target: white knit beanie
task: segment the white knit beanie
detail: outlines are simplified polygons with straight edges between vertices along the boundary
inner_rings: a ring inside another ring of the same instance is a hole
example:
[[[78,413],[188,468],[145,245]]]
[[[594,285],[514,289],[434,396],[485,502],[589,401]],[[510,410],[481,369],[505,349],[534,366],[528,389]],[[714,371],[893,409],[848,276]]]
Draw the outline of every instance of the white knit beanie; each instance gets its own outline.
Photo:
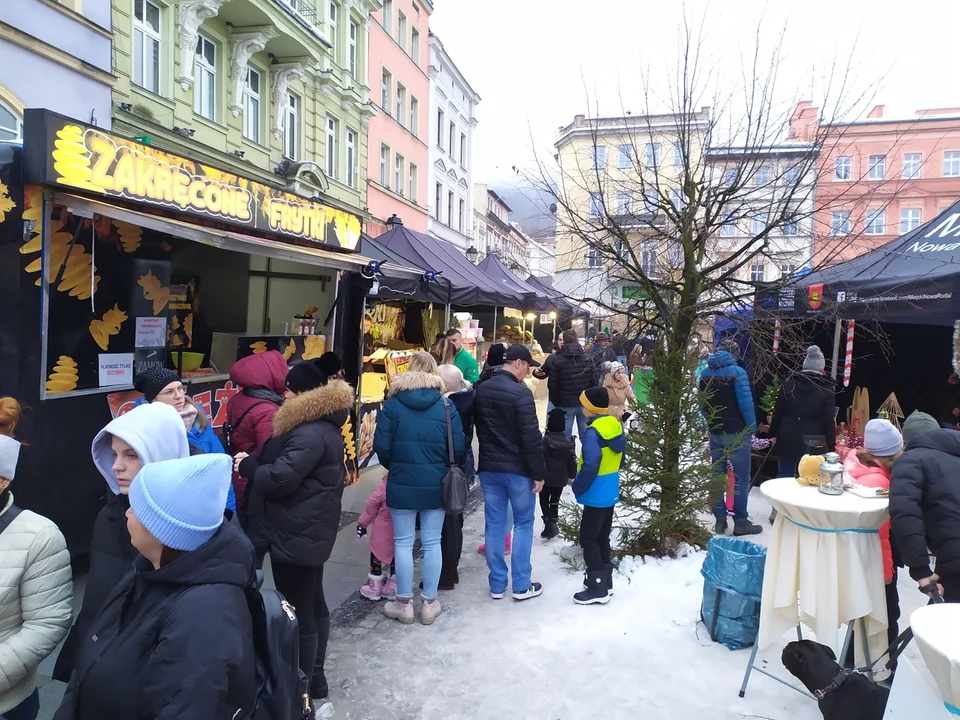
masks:
[[[802,369],[803,371],[824,372],[825,368],[825,358],[820,348],[815,345],[807,347],[806,356],[804,360]]]
[[[872,419],[866,425],[864,433],[864,449],[876,457],[888,457],[896,455],[903,450],[903,439],[901,433],[892,423],[885,419]]]
[[[12,481],[15,477],[16,469],[18,461],[21,443],[13,438],[5,435],[0,435],[0,477]]]

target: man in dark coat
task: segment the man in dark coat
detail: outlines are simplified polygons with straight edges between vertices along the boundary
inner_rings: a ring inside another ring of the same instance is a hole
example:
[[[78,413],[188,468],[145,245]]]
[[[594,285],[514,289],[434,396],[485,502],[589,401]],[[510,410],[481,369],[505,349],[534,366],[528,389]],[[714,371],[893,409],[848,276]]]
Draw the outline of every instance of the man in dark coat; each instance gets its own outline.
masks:
[[[513,599],[522,601],[542,594],[542,584],[531,581],[531,556],[533,537],[535,497],[543,488],[545,473],[541,444],[542,440],[534,398],[524,382],[531,367],[539,367],[527,348],[520,344],[514,344],[506,351],[502,370],[478,387],[475,403],[475,416],[479,447],[479,469],[485,504],[485,540],[491,597],[498,600],[505,596],[508,576],[504,553],[507,503],[512,507],[514,515],[514,535],[511,565]]]
[[[795,477],[800,460],[804,454],[821,454],[825,451],[834,451],[836,440],[836,399],[829,380],[824,375],[825,359],[819,347],[811,345],[807,350],[802,373],[787,379],[783,384],[776,401],[770,426],[769,436],[777,438],[776,449],[781,477]],[[822,442],[823,448],[816,447]]]
[[[934,418],[924,413],[913,412],[903,425],[905,453],[894,463],[891,475],[889,508],[891,520],[891,535],[912,578],[922,587],[935,583],[941,584],[946,602],[960,602],[960,480],[960,432],[941,428]],[[931,570],[930,551],[936,557],[936,571]]]
[[[581,393],[588,388],[600,384],[600,368],[593,353],[586,353],[580,343],[577,335],[573,330],[563,331],[560,337],[561,347],[546,359],[542,367],[534,372],[535,377],[548,380],[549,409],[560,408],[565,411],[565,431],[568,436],[572,436],[575,421],[581,438],[586,434],[586,421],[579,400]]]

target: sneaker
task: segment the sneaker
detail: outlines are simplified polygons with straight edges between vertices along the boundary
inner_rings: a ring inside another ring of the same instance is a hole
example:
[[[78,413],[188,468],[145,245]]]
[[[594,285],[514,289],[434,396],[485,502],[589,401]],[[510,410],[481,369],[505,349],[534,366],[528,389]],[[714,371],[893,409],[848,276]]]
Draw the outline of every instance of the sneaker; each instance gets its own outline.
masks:
[[[389,619],[396,619],[401,623],[407,625],[415,623],[415,616],[412,598],[407,598],[402,600],[398,598],[397,600],[388,602],[384,605],[383,612],[384,616]]]
[[[367,599],[375,602],[382,600],[385,581],[382,576],[368,575],[368,582],[360,590],[361,595]]]
[[[426,625],[432,625],[441,612],[441,603],[436,599],[431,600],[424,600],[421,606],[421,624]]]
[[[396,576],[390,576],[390,578],[385,581],[381,593],[382,597],[390,601],[396,600],[397,594],[397,585]]]
[[[543,591],[542,584],[533,581],[530,586],[526,591],[518,593],[514,592],[512,595],[513,599],[517,601],[521,601],[537,597],[541,595]]]
[[[746,536],[760,534],[762,531],[762,526],[754,523],[749,519],[735,521],[733,535],[736,536]]]
[[[505,595],[505,591],[497,592],[491,590],[490,595],[491,599],[498,600],[503,599]]]
[[[717,518],[714,529],[714,535],[724,535],[728,528],[728,518]]]

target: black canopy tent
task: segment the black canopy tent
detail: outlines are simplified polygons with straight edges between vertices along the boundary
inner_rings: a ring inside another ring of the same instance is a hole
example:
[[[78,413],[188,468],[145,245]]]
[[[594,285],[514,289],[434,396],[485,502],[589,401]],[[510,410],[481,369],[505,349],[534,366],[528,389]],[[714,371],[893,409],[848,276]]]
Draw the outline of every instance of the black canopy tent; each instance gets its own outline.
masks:
[[[537,290],[542,294],[551,299],[555,309],[560,313],[574,317],[582,316],[590,314],[585,310],[578,307],[568,300],[562,293],[546,284],[535,276],[531,275],[526,279],[526,283]]]
[[[508,291],[523,297],[524,301],[521,305],[522,309],[531,309],[544,312],[555,309],[549,297],[512,273],[495,254],[490,253],[476,266],[500,287]]]

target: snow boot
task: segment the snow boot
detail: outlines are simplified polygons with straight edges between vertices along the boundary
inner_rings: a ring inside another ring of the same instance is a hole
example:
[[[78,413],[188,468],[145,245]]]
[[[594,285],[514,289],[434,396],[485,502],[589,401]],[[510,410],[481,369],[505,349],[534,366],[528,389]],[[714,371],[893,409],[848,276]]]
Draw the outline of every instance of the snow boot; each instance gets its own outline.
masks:
[[[735,520],[733,533],[736,537],[760,534],[762,531],[762,526],[758,524],[754,524],[749,518],[742,520]]]
[[[717,518],[714,529],[714,535],[724,535],[728,528],[728,520],[726,516],[722,518]]]
[[[388,578],[384,577],[385,581],[381,593],[382,597],[390,601],[396,600],[397,592],[397,585],[396,576],[393,575]]]
[[[385,578],[382,576],[368,575],[368,582],[360,590],[361,595],[367,599],[375,602],[381,600],[383,596],[383,592],[385,584]]]
[[[607,587],[606,570],[588,572],[588,588],[575,594],[573,598],[575,603],[582,605],[595,604],[606,604],[611,599]]]
[[[384,605],[383,612],[384,616],[388,618],[397,620],[401,623],[407,625],[413,624],[415,621],[414,607],[412,601],[412,597],[406,598],[402,598],[398,596],[396,600],[388,602]]]
[[[615,567],[612,563],[604,565],[604,570],[607,590],[610,597],[612,597],[614,593],[613,590],[613,574]]]
[[[507,533],[505,540],[505,555],[511,554],[512,550],[512,539],[511,534]],[[485,549],[486,545],[485,542],[478,545],[478,554],[485,554]]]
[[[329,616],[317,620],[317,644],[310,684],[310,695],[316,708],[330,695],[324,669],[325,657],[330,633],[331,621]]]
[[[556,520],[552,519],[545,520],[545,527],[541,537],[548,540],[558,537],[559,532]]]

